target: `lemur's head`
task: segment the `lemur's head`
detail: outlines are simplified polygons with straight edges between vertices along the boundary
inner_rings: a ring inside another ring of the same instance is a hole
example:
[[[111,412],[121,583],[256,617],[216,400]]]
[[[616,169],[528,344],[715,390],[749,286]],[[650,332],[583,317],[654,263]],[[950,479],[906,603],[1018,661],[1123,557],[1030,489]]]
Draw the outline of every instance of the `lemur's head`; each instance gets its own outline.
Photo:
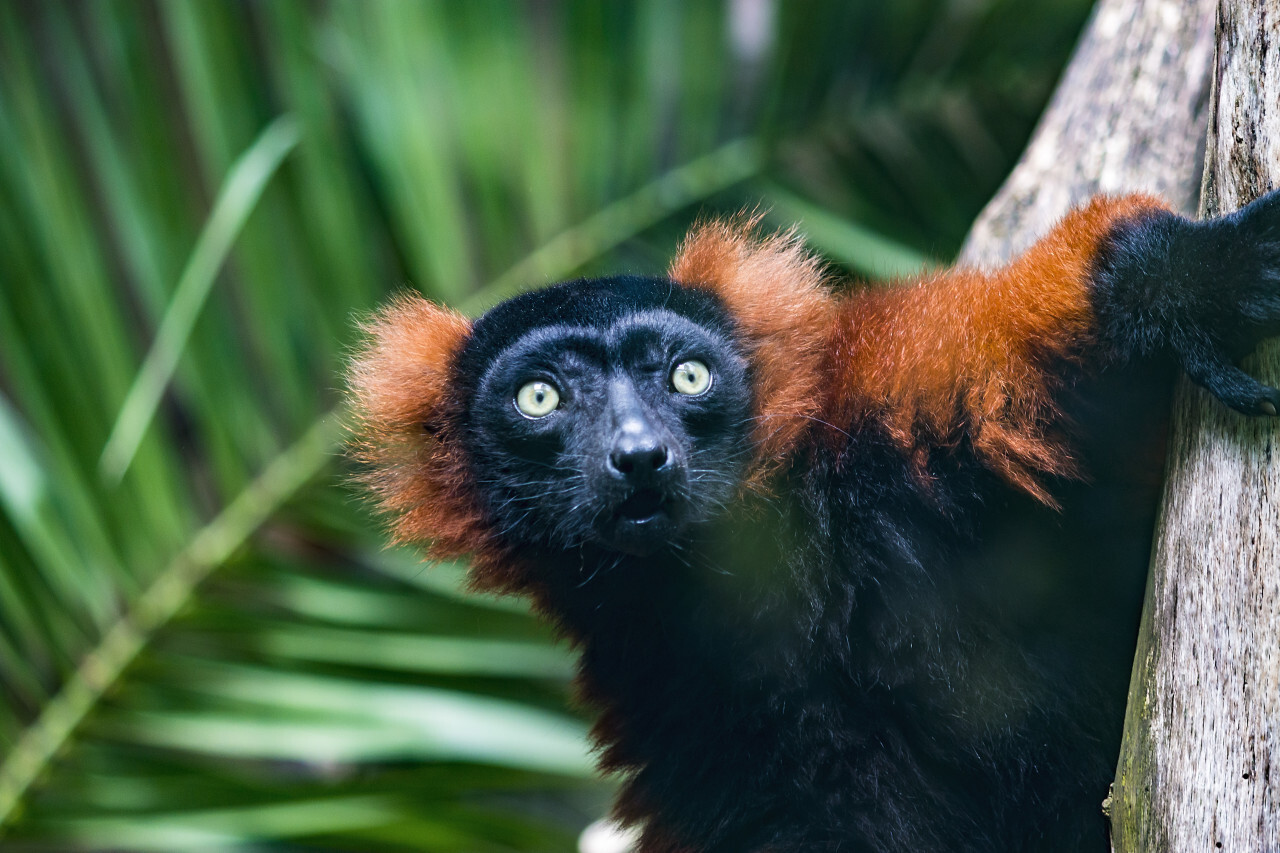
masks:
[[[747,359],[736,342],[733,324],[713,294],[655,278],[619,277],[570,282],[516,297],[494,308],[476,323],[455,364],[455,379],[465,401],[458,430],[487,511],[502,539],[565,548],[588,544],[629,554],[648,554],[679,538],[687,526],[709,517],[732,497],[749,454],[751,395]]]
[[[693,233],[666,278],[624,276],[565,283],[508,299],[474,322],[413,295],[395,300],[367,323],[368,340],[349,371],[360,435],[357,453],[368,465],[365,480],[392,518],[397,540],[427,544],[433,557],[473,554],[477,585],[519,590],[527,585],[517,557],[531,545],[541,550],[587,547],[640,556],[665,548],[725,507],[744,483],[758,485],[788,457],[820,403],[832,305],[817,264],[789,237],[754,238],[749,223],[712,223]]]

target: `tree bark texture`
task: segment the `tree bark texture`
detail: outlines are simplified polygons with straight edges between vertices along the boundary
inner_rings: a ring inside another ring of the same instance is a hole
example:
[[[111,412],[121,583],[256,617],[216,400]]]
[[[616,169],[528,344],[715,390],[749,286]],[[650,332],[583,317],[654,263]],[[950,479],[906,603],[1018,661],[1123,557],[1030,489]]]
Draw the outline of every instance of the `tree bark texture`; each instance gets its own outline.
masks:
[[[1280,436],[1276,421],[1236,415],[1184,380],[1176,398],[1167,477],[1127,715],[1124,745],[1112,796],[1114,851],[1277,851],[1280,845],[1280,582],[1280,460],[1273,460]],[[1274,186],[1280,171],[1280,26],[1280,4],[1261,0],[1223,0],[1218,15],[1210,125],[1200,214],[1209,216],[1233,210]],[[1280,347],[1269,341],[1244,367],[1273,386],[1280,378]]]
[[[1213,47],[1213,0],[1101,0],[1025,153],[998,193],[978,217],[960,253],[962,264],[996,265],[1006,262],[1046,232],[1065,212],[1094,194],[1142,191],[1160,194],[1184,212],[1195,210],[1209,96],[1209,70]]]

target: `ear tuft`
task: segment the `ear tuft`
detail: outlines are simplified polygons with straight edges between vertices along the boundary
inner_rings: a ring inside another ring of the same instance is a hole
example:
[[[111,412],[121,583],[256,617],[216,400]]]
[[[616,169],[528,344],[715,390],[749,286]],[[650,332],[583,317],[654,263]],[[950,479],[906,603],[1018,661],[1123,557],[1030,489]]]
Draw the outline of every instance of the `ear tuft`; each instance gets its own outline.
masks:
[[[426,545],[431,558],[450,558],[485,548],[488,536],[456,432],[464,403],[459,397],[452,375],[453,361],[471,333],[470,320],[414,294],[401,294],[360,325],[366,339],[349,365],[347,376],[356,421],[354,455],[366,468],[358,478],[371,490],[381,510],[390,517],[393,537],[397,542]]]
[[[759,213],[697,225],[686,238],[672,264],[669,276],[679,283],[712,291],[728,309],[743,336],[752,368],[756,422],[753,435],[756,445],[756,463],[750,479],[756,486],[785,463],[820,412],[829,383],[825,381],[836,316],[835,301],[825,283],[826,276],[821,261],[811,254],[793,232],[761,235]]]

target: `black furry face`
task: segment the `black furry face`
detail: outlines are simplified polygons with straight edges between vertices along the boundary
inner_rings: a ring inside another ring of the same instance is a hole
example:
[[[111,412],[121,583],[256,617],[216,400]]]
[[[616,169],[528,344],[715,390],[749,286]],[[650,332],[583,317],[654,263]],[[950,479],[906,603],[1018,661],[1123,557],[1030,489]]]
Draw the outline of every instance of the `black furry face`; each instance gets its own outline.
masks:
[[[591,545],[616,552],[645,556],[679,541],[691,527],[714,517],[732,496],[747,455],[751,396],[746,360],[733,342],[731,326],[712,298],[663,280],[625,278],[570,283],[504,303],[482,319],[457,365],[460,380],[472,389],[463,430],[475,476],[498,534],[511,545],[535,544],[560,549]]]

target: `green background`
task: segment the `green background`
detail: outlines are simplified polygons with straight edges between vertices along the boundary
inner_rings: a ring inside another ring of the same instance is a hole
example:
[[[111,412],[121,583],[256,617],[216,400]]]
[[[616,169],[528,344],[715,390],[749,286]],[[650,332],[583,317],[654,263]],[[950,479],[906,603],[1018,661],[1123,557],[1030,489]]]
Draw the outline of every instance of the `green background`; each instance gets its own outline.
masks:
[[[1017,157],[1088,13],[1084,0],[780,0],[776,2],[172,2],[0,2],[0,847],[6,850],[563,850],[608,805],[609,783],[592,776],[584,715],[569,702],[572,659],[517,603],[461,594],[461,566],[424,567],[412,553],[384,549],[379,527],[348,483],[352,466],[342,457],[342,364],[355,339],[355,320],[397,289],[411,287],[473,313],[522,288],[601,270],[657,273],[696,216],[764,206],[773,225],[795,224],[835,264],[858,276],[892,275],[947,258]]]

